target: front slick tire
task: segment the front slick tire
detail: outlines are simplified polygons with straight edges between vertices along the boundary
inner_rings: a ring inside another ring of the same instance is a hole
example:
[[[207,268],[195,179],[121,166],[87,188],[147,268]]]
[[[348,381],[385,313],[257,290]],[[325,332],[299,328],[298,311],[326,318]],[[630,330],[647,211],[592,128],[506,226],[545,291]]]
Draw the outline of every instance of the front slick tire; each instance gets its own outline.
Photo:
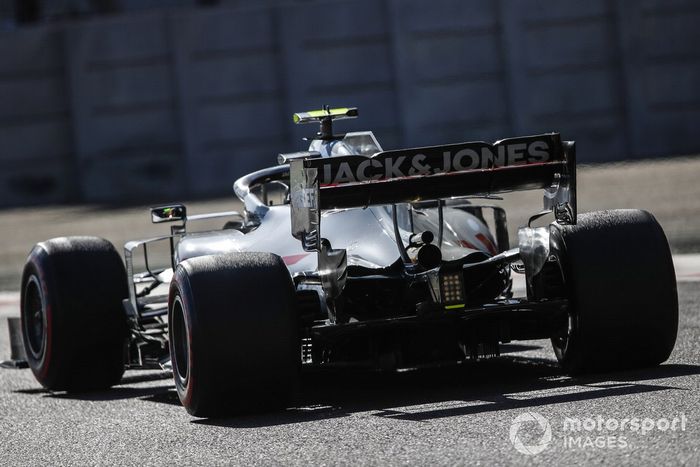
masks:
[[[125,369],[125,349],[128,333],[126,316],[121,303],[128,293],[126,272],[121,258],[109,241],[94,237],[62,237],[35,244],[25,264],[21,286],[21,316],[23,339],[28,362],[37,380],[48,390],[84,391],[105,389],[119,382]]]
[[[266,253],[233,253],[192,258],[179,264],[171,283],[169,304],[170,348],[175,384],[181,402],[190,414],[199,417],[218,417],[248,412],[257,412],[285,407],[290,403],[298,387],[301,360],[293,283],[286,267],[279,256]]]
[[[581,214],[576,225],[552,227],[553,242],[559,246],[570,303],[568,335],[552,338],[553,348],[560,363],[567,372],[576,374],[654,366],[666,361],[675,345],[678,323],[678,303],[674,268],[667,240],[660,225],[649,212],[637,210],[613,210]]]

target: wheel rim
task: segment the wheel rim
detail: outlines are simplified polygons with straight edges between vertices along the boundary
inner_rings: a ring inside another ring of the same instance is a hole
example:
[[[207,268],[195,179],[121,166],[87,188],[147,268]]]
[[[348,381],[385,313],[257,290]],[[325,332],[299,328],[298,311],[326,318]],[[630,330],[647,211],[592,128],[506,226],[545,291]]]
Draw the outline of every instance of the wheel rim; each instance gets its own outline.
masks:
[[[36,276],[32,275],[27,282],[25,289],[24,310],[23,308],[24,322],[24,335],[26,336],[27,346],[33,358],[40,361],[42,360],[46,350],[47,330],[47,320],[46,305],[42,289]]]
[[[172,315],[172,322],[170,326],[170,336],[172,343],[173,354],[171,357],[175,376],[182,387],[186,387],[189,379],[189,332],[181,300],[178,295],[174,300]]]
[[[565,335],[552,338],[553,343],[556,348],[562,353],[562,358],[564,354],[565,355],[574,330],[574,318],[572,314],[568,313],[567,327],[567,331]]]

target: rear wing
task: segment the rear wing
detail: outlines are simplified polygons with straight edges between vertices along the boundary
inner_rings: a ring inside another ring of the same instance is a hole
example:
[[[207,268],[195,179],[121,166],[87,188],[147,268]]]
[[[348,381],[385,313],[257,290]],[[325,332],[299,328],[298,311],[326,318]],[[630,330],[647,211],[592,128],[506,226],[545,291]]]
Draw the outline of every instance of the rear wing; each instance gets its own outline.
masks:
[[[573,225],[576,221],[576,177],[575,142],[562,141],[558,133],[540,135],[505,139],[492,144],[481,142],[471,142],[379,152],[371,157],[349,156],[326,158],[304,158],[290,161],[290,191],[292,214],[292,235],[301,241],[306,250],[318,250],[320,243],[320,214],[322,210],[363,207],[467,196],[484,196],[517,190],[544,189],[544,209],[552,212],[560,223]]]

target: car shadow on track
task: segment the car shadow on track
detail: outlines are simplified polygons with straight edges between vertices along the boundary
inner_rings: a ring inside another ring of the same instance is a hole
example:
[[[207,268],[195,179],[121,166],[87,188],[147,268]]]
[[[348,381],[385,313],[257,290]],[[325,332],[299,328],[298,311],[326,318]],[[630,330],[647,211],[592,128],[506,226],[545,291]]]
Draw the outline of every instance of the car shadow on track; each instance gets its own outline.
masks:
[[[396,373],[383,373],[367,371],[333,370],[306,371],[303,375],[301,396],[295,407],[281,411],[217,419],[193,419],[192,423],[237,428],[251,428],[309,422],[349,416],[356,413],[367,412],[373,416],[419,422],[436,419],[520,408],[527,408],[625,395],[684,389],[667,384],[651,384],[652,380],[662,380],[700,374],[700,365],[667,364],[654,368],[579,377],[565,376],[554,360],[510,355],[461,365]],[[106,391],[79,393],[48,392],[42,389],[21,389],[14,392],[41,395],[45,397],[91,401],[105,401],[129,399],[180,406],[169,372],[128,372],[118,386]],[[531,350],[529,346],[514,346],[510,351]],[[159,381],[163,384],[150,384]]]
[[[650,384],[648,380],[665,379],[700,374],[700,366],[671,364],[648,369],[596,375],[574,378],[563,375],[559,367],[550,360],[505,356],[495,359],[453,367],[388,374],[365,372],[315,372],[304,375],[302,397],[297,407],[274,413],[247,415],[224,419],[195,419],[192,423],[237,428],[250,428],[308,422],[348,416],[355,413],[368,412],[373,416],[420,422],[435,419],[519,408],[527,408],[625,395],[684,389],[663,384]]]
[[[33,388],[16,390],[13,392],[24,394],[39,394],[50,398],[93,401],[107,401],[125,399],[133,399],[153,396],[168,392],[172,387],[172,373],[167,371],[159,371],[157,372],[149,371],[147,372],[130,372],[125,375],[118,385],[108,390],[100,391],[78,392],[56,392],[47,390],[43,388]],[[139,384],[167,380],[168,385],[148,386],[144,387],[134,386]]]
[[[158,394],[169,391],[171,387],[170,385],[163,385],[161,386],[135,387],[121,387],[117,386],[106,391],[74,393],[51,393],[48,397],[60,399],[66,399],[88,401],[111,401],[125,399],[134,399],[152,396]]]

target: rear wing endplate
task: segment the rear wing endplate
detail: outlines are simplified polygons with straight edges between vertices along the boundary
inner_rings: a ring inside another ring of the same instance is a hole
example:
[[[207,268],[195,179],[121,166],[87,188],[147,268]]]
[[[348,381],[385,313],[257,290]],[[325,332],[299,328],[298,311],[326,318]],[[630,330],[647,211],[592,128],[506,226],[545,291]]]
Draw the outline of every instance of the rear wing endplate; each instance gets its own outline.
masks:
[[[320,249],[320,214],[322,210],[363,207],[468,196],[484,196],[517,190],[544,189],[544,210],[552,210],[558,222],[565,224],[576,224],[576,167],[575,142],[562,141],[558,133],[540,135],[506,139],[494,143],[474,142],[379,152],[371,157],[353,156],[326,158],[303,158],[290,161],[290,191],[292,215],[292,235],[302,241],[304,248],[310,251]]]

